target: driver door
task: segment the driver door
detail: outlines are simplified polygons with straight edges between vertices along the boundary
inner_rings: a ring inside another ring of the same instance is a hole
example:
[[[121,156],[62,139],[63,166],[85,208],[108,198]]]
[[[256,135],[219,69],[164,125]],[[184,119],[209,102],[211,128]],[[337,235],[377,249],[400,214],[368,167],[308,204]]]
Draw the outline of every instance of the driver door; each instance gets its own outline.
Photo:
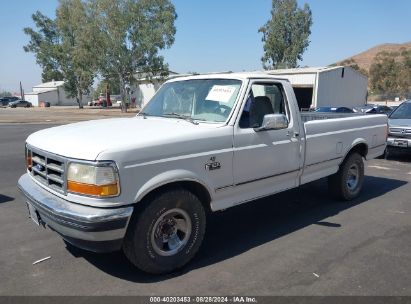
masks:
[[[282,179],[282,186],[279,188],[287,188],[295,186],[297,182],[300,165],[300,146],[299,127],[298,122],[294,120],[289,108],[285,92],[281,83],[266,81],[255,81],[250,83],[248,97],[243,109],[240,120],[234,131],[234,182],[236,186],[247,185],[254,185],[258,188],[262,180],[275,182],[276,178]],[[288,125],[285,129],[257,131],[254,128],[260,123],[264,114],[284,114],[288,120]],[[260,105],[253,106],[257,99]],[[271,108],[267,107],[267,102],[271,102]],[[273,189],[277,187],[273,183]]]

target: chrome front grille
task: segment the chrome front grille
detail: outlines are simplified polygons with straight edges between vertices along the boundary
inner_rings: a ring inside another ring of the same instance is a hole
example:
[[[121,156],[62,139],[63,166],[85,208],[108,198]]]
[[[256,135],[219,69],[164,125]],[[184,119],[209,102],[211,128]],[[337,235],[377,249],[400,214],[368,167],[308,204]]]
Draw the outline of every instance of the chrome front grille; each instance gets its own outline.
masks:
[[[36,180],[48,187],[52,189],[61,193],[66,193],[66,187],[65,178],[66,164],[65,159],[56,155],[42,151],[40,151],[29,148],[29,151],[31,151],[31,158],[32,164],[31,168],[30,173]]]
[[[388,129],[390,130],[389,131],[391,136],[398,137],[411,138],[411,129],[398,127],[392,127]]]

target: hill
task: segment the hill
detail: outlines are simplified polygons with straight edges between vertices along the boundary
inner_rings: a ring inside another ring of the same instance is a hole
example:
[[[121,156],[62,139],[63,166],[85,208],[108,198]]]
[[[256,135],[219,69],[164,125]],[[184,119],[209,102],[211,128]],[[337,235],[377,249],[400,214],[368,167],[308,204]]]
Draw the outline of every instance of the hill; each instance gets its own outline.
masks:
[[[385,51],[390,52],[394,52],[398,51],[402,48],[408,49],[411,50],[411,41],[406,43],[400,44],[390,44],[392,43],[383,44],[376,46],[356,55],[353,56],[340,61],[336,63],[337,65],[344,61],[352,59],[357,63],[359,67],[367,71],[369,71],[369,69],[376,55],[380,52]]]

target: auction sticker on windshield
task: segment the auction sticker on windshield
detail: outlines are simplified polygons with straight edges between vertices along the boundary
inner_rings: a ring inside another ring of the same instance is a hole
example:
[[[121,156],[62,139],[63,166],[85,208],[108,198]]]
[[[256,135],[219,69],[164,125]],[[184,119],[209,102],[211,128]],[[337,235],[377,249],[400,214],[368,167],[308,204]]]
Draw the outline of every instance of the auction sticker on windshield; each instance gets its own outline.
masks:
[[[229,102],[236,89],[236,87],[230,86],[214,85],[208,94],[206,98],[206,100],[210,100],[215,101],[227,103]]]

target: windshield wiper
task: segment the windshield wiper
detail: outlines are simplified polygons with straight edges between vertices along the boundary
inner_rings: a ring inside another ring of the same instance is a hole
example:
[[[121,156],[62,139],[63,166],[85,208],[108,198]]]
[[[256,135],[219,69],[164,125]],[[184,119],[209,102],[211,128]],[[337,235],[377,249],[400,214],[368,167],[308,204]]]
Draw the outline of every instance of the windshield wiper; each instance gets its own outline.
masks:
[[[145,118],[146,120],[147,116],[153,116],[151,114],[144,112],[140,112],[136,115],[141,116],[143,116],[144,120]]]
[[[174,112],[170,113],[164,113],[163,116],[165,116],[175,118],[182,119],[192,123],[193,124],[198,125],[199,123],[192,118],[192,117],[184,115],[177,113]]]

